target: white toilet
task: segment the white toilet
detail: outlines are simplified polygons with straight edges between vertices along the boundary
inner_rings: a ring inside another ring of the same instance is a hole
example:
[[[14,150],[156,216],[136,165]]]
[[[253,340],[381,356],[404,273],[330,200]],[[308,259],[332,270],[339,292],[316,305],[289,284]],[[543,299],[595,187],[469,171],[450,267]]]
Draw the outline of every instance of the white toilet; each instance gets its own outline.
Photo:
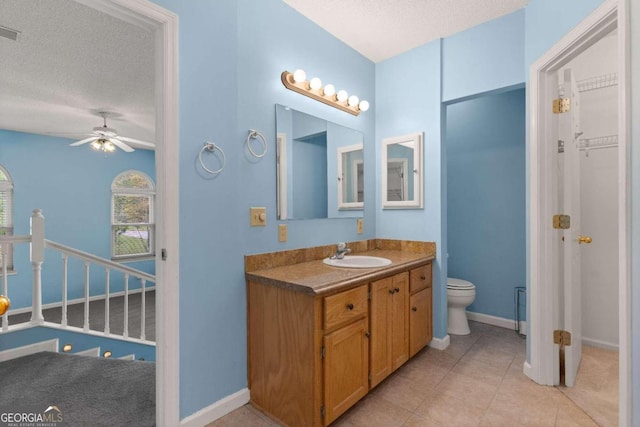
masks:
[[[447,285],[448,309],[448,326],[447,333],[455,335],[466,335],[470,334],[470,330],[466,314],[465,308],[473,303],[476,294],[475,287],[472,283],[465,280],[453,278],[447,278]]]

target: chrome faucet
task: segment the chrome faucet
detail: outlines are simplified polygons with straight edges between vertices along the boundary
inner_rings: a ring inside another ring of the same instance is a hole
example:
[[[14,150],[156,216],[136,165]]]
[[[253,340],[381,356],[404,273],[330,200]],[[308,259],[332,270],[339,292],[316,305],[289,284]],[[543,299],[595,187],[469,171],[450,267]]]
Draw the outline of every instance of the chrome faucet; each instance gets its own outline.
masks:
[[[346,247],[346,243],[340,241],[337,245],[337,249],[335,254],[329,258],[332,259],[343,259],[345,255],[346,254],[351,252],[351,249]]]

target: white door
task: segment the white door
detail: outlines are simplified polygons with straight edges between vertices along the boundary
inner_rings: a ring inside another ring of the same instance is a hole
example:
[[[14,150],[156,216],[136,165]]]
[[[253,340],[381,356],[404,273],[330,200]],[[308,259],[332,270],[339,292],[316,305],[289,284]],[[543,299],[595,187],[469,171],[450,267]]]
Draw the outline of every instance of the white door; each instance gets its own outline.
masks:
[[[570,387],[574,385],[581,358],[582,348],[582,314],[580,238],[580,173],[579,140],[581,134],[579,108],[580,110],[579,92],[571,71],[567,69],[559,74],[559,98],[570,97],[570,112],[559,114],[558,131],[560,140],[564,141],[563,167],[564,171],[561,199],[562,213],[570,216],[570,228],[564,230],[562,247],[563,259],[563,285],[564,313],[560,316],[564,321],[564,329],[571,334],[571,344],[565,346],[565,384]]]

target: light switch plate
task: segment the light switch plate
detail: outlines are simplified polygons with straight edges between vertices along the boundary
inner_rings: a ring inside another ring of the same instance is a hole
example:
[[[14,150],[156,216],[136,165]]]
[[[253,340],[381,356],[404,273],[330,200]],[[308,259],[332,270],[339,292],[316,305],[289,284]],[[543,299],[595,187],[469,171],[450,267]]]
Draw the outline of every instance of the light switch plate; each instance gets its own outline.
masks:
[[[358,218],[357,221],[357,232],[358,234],[362,234],[364,231],[364,219],[362,218]]]
[[[288,232],[287,225],[285,224],[279,224],[278,229],[278,238],[279,242],[286,242],[288,238]]]
[[[250,226],[266,226],[266,207],[250,207]]]

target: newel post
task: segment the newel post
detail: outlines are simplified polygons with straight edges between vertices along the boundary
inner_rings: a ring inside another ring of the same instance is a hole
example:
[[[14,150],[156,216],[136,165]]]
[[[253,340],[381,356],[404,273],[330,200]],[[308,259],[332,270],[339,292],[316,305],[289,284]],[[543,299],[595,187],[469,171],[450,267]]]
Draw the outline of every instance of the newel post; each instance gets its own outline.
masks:
[[[42,264],[44,260],[45,236],[45,228],[44,217],[41,209],[36,209],[32,211],[31,222],[31,244],[30,259],[33,271],[32,313],[31,322],[39,324],[45,323],[42,311],[42,285],[41,276]]]

